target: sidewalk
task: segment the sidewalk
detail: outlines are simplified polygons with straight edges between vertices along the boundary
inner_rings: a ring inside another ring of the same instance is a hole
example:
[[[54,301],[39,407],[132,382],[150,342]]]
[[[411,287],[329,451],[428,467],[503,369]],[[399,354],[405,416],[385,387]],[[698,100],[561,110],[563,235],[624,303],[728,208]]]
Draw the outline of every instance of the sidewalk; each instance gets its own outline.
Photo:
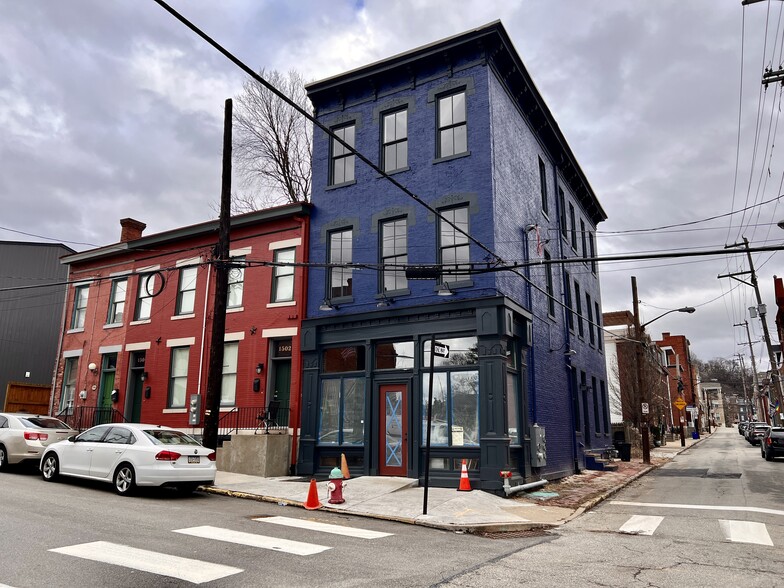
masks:
[[[522,492],[510,498],[503,498],[483,491],[459,492],[455,489],[430,488],[428,494],[428,515],[422,515],[424,489],[419,487],[417,480],[408,478],[364,476],[347,480],[344,490],[345,503],[332,505],[327,502],[326,481],[316,483],[322,510],[402,522],[455,531],[483,533],[518,531],[558,526],[581,514],[649,471],[669,461],[676,455],[703,440],[686,439],[684,448],[678,439],[664,447],[651,449],[651,465],[644,465],[641,459],[633,459],[629,462],[613,462],[619,466],[616,472],[585,471],[549,484],[529,493]],[[276,503],[282,506],[303,507],[308,495],[310,480],[302,477],[284,477],[268,478],[218,471],[214,486],[205,488],[207,492],[229,496]]]

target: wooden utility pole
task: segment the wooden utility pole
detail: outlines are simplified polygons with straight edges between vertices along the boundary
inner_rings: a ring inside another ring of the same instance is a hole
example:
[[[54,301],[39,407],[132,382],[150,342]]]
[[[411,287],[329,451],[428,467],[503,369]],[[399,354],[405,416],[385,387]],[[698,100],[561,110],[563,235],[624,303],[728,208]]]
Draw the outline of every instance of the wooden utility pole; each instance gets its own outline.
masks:
[[[636,277],[632,275],[631,279],[633,300],[633,311],[636,343],[635,348],[636,380],[637,378],[638,396],[637,401],[649,410],[650,405],[648,399],[643,380],[643,346],[644,344],[643,333],[640,323],[639,308]],[[640,427],[642,436],[642,449],[643,463],[650,464],[650,445],[648,419],[649,417],[648,413],[641,413]],[[641,405],[634,409],[642,411]]]
[[[232,99],[227,99],[225,103],[221,194],[218,242],[214,250],[213,261],[215,268],[215,290],[207,383],[206,406],[203,441],[205,446],[213,449],[217,448],[220,403],[224,352],[224,339],[228,284],[229,254],[231,178],[232,138]]]

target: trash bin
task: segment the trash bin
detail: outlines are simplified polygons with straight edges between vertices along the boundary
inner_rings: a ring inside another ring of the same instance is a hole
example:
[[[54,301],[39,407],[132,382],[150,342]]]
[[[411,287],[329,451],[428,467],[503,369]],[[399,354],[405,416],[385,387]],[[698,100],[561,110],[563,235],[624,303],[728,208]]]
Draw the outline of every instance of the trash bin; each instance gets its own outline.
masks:
[[[695,439],[695,440],[700,438],[699,433],[699,432],[695,430],[695,431],[692,432],[692,438]]]
[[[619,453],[620,459],[625,462],[630,462],[631,458],[631,443],[625,442],[619,442],[621,443],[616,443],[616,447]]]

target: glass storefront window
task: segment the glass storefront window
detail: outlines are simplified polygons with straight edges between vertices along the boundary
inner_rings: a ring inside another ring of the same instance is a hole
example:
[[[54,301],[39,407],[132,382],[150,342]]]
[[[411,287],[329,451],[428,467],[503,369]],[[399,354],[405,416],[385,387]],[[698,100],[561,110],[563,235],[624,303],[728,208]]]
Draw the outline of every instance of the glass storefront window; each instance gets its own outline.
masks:
[[[322,380],[322,386],[318,443],[322,445],[362,445],[364,441],[365,389],[365,378],[335,378]]]
[[[364,346],[348,346],[344,347],[329,348],[324,350],[323,359],[323,373],[338,373],[354,371],[365,371],[365,350]]]
[[[445,358],[437,356],[434,359],[434,366],[438,367],[461,366],[478,365],[478,356],[477,349],[478,341],[476,337],[458,337],[456,338],[438,338],[437,343],[446,344],[449,348],[449,357]],[[424,341],[423,352],[423,366],[430,366],[430,357],[431,339]]]
[[[431,428],[431,446],[479,446],[479,394],[478,371],[468,371],[440,372],[433,375],[433,398]],[[430,374],[422,374],[422,392],[423,406],[422,445],[426,442],[427,403]]]
[[[377,343],[375,347],[375,369],[379,370],[386,369],[412,369],[414,366],[414,341],[406,341],[404,342],[391,342]]]

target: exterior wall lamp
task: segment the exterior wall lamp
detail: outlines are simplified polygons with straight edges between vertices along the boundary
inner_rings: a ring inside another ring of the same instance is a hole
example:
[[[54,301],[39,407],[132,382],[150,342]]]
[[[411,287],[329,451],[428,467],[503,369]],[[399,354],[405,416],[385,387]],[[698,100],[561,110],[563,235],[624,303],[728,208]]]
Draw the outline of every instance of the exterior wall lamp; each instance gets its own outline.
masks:
[[[88,364],[88,370],[95,374],[98,372],[97,365],[94,363],[92,362]]]
[[[319,307],[319,310],[325,312],[335,310],[338,308],[337,306],[332,304],[328,299],[324,299]]]
[[[255,369],[257,374],[261,374],[264,366],[264,364],[260,362],[260,363],[257,364]]]
[[[448,283],[443,283],[438,286],[437,290],[437,294],[440,296],[450,296],[454,295],[454,291],[449,287]]]
[[[141,373],[140,380],[143,382],[147,379],[148,375],[149,374],[145,371]]]

